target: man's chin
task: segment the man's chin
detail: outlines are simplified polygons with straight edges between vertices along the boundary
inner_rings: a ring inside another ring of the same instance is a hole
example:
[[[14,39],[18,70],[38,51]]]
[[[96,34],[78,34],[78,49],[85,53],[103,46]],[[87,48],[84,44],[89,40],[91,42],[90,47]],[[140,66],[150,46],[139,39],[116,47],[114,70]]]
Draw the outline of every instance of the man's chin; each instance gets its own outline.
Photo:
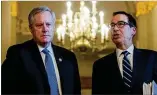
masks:
[[[42,41],[43,44],[47,44],[51,42],[52,41]]]
[[[115,39],[112,41],[116,44],[120,44],[121,42],[121,40],[119,39]]]
[[[48,43],[52,41],[49,39],[44,39],[40,41],[43,43]]]
[[[48,40],[44,41],[46,40],[38,42],[42,45],[46,45],[52,42]]]

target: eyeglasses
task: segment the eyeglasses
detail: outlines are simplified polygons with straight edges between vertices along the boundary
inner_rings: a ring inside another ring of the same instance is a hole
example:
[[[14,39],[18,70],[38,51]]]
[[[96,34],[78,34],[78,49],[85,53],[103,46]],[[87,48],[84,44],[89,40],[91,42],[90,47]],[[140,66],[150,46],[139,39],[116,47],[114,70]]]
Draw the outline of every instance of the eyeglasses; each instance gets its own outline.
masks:
[[[122,28],[126,25],[131,25],[128,23],[123,21],[119,21],[116,23],[111,23],[110,26],[112,29],[116,26],[115,25],[119,28]]]

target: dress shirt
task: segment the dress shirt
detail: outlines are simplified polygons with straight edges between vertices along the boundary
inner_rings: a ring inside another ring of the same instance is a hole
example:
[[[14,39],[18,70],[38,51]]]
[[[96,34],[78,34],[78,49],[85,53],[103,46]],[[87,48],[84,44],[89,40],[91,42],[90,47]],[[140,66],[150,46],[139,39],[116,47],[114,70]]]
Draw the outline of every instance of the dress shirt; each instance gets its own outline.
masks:
[[[126,50],[122,50],[117,48],[116,51],[117,58],[118,64],[120,71],[120,72],[123,78],[123,63],[122,65],[124,55],[121,53],[124,51],[128,51],[129,53],[127,57],[130,63],[132,71],[133,69],[133,52],[134,48],[133,44]]]

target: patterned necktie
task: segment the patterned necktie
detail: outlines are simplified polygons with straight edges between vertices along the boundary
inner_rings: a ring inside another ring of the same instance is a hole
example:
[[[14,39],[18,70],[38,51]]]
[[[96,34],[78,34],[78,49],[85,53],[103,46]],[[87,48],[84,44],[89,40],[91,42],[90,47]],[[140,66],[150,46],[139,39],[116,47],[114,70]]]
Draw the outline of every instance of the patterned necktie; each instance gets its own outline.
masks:
[[[50,87],[50,92],[51,94],[49,95],[59,95],[57,81],[55,71],[54,65],[52,61],[52,59],[50,55],[48,50],[46,48],[42,51],[45,55],[45,65],[48,78],[48,80]]]
[[[127,57],[129,53],[128,51],[125,51],[121,53],[124,55],[123,62],[123,77],[124,83],[127,89],[127,92],[130,92],[131,86],[132,76],[132,72],[130,63]]]

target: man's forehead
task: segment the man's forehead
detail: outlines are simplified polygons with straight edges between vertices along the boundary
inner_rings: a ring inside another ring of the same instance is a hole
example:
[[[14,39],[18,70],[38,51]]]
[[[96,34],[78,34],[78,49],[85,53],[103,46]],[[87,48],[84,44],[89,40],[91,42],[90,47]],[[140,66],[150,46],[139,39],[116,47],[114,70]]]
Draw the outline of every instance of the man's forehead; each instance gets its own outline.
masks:
[[[111,22],[117,23],[119,21],[123,21],[128,22],[128,17],[126,15],[122,14],[118,14],[114,16],[113,15]]]
[[[47,22],[52,22],[52,18],[53,20],[51,13],[47,11],[43,12],[41,12],[34,15],[33,19],[36,23]]]

